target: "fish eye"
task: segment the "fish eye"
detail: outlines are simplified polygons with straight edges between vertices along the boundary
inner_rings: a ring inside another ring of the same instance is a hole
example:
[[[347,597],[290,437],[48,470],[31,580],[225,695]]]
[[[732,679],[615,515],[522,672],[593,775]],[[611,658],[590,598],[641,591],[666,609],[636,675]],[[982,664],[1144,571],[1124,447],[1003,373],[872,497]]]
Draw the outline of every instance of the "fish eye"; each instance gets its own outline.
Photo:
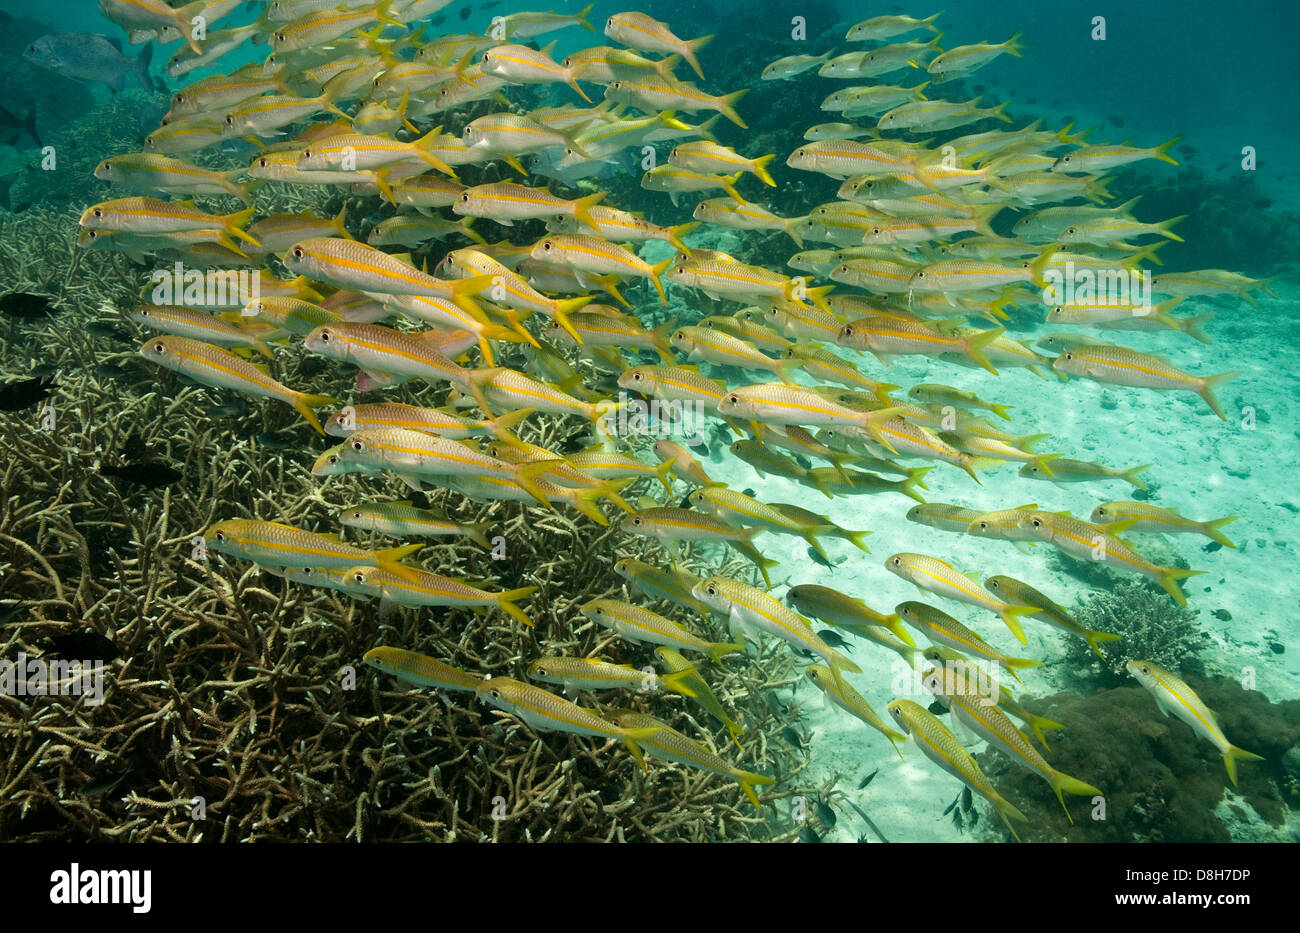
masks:
[[[94,209],[94,217],[101,218],[105,215],[101,209]]]
[[[233,115],[226,115],[225,122],[229,125],[233,126]]]
[[[980,521],[979,526],[981,530],[987,530],[988,528],[988,523],[986,522],[981,522]]]
[[[159,343],[155,343],[154,348],[155,352],[160,353],[165,352],[165,345]]]
[[[1106,515],[1106,510],[1102,507],[1098,507],[1095,512],[1100,515]]]
[[[710,585],[706,588],[706,592],[710,595],[717,595],[717,589],[715,585]]]
[[[927,274],[923,271],[919,271],[915,274],[917,278],[925,278]]]
[[[549,240],[543,244],[544,250],[549,251],[552,249],[552,244]]]
[[[323,342],[328,342],[330,338],[329,331],[323,331],[320,335],[320,340]]]
[[[358,451],[363,449],[364,445],[362,441],[354,441],[352,444],[353,449]]]
[[[258,160],[259,166],[265,168],[269,165],[269,160],[262,158]]]
[[[998,585],[996,581],[989,581],[987,584],[988,588],[993,589],[997,589]]]
[[[304,257],[304,251],[300,248],[296,248],[293,250],[293,254],[295,257],[300,259]]]
[[[1073,358],[1071,353],[1067,352],[1064,357],[1068,360],[1072,360]]]
[[[362,517],[362,513],[359,511],[355,511],[351,514],[354,519],[358,519]]]
[[[302,153],[302,158],[307,158],[311,156],[311,149],[305,149]]]
[[[282,32],[276,34],[276,41],[282,43],[286,41],[286,34]]]
[[[1066,229],[1066,234],[1073,234],[1077,233],[1077,227],[1070,227]]]
[[[631,519],[631,523],[638,526],[642,524],[642,519],[638,517],[634,517]]]
[[[1143,666],[1140,668],[1143,673],[1149,673],[1149,667],[1145,666]]]
[[[365,579],[364,574],[359,572],[354,575],[354,580],[358,583],[364,583]]]
[[[739,396],[735,394],[728,395],[728,401],[733,404],[738,404],[740,400]]]
[[[467,203],[469,200],[469,195],[467,194],[462,194],[460,200]]]
[[[1041,527],[1041,520],[1037,519],[1031,519],[1031,523],[1033,524],[1035,528]]]
[[[901,566],[901,559],[896,557],[891,562],[896,566]]]
[[[500,691],[495,689],[490,691],[491,696],[496,699],[500,699],[501,695]]]

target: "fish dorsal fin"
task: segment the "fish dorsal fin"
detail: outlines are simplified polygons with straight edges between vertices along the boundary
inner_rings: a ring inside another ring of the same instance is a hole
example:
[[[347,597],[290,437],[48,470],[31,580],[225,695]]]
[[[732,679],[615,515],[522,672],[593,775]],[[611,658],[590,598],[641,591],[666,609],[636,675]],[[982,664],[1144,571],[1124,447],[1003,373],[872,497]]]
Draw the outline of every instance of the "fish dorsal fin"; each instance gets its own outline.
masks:
[[[1014,507],[1011,511],[1030,510],[1039,510],[1039,505],[1035,503],[1030,503]]]

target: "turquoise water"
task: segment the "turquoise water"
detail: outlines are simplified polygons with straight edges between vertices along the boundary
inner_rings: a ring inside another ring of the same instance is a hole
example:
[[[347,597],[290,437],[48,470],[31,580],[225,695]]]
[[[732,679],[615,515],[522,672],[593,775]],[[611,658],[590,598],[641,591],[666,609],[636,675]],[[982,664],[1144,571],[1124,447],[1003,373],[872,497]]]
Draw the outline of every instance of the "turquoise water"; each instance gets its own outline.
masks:
[[[1006,839],[996,810],[980,797],[996,791],[1029,818],[1012,824],[1022,838],[1053,841],[1295,841],[1300,778],[1300,589],[1295,568],[1298,387],[1295,14],[1278,5],[1151,2],[1128,10],[1098,11],[1093,3],[948,3],[937,24],[943,49],[1022,34],[1021,56],[1004,54],[959,80],[929,86],[927,98],[1008,103],[1009,120],[883,132],[888,168],[874,177],[890,181],[935,163],[947,144],[984,132],[1011,144],[1034,130],[1088,133],[1019,150],[1059,157],[1081,144],[1152,148],[1180,136],[1169,152],[1175,163],[1150,157],[1096,170],[1105,192],[1091,202],[1070,193],[1017,196],[1010,182],[1022,170],[980,153],[955,166],[992,176],[952,185],[934,175],[895,200],[950,197],[924,234],[879,255],[904,264],[907,274],[947,259],[943,247],[973,239],[934,220],[961,217],[963,209],[985,208],[1000,242],[978,260],[1013,270],[1041,255],[1051,237],[1016,241],[1011,227],[1032,212],[1050,207],[1117,207],[1139,197],[1133,215],[1146,224],[1180,218],[1170,236],[1135,230],[1133,248],[1106,252],[1099,240],[1068,248],[1157,280],[1156,301],[1173,301],[1168,325],[1144,330],[1067,326],[1047,318],[1059,301],[1014,273],[967,301],[955,272],[951,289],[891,289],[829,270],[855,256],[824,257],[813,271],[786,263],[797,251],[847,249],[794,222],[837,200],[841,179],[785,163],[805,145],[804,129],[844,118],[821,105],[838,88],[895,83],[913,89],[928,77],[924,67],[906,66],[877,78],[824,78],[814,68],[783,81],[762,81],[764,67],[792,55],[839,55],[933,35],[919,30],[874,42],[849,42],[846,32],[866,17],[908,13],[928,17],[935,10],[849,3],[652,3],[641,8],[682,38],[716,34],[698,54],[704,81],[684,62],[675,69],[710,96],[750,89],[735,105],[745,127],[721,118],[711,125],[719,143],[749,159],[771,154],[772,186],[743,173],[736,189],[777,218],[738,226],[705,221],[684,242],[866,303],[820,329],[784,335],[835,353],[852,371],[893,388],[893,404],[905,404],[911,387],[936,383],[1009,407],[1007,421],[959,401],[904,414],[929,427],[927,457],[856,445],[835,461],[892,480],[930,466],[916,493],[976,514],[1021,507],[1086,520],[1099,505],[1120,499],[1176,511],[1199,522],[1236,516],[1222,527],[1232,547],[1208,536],[1139,526],[1120,531],[1142,565],[1199,571],[1180,585],[1161,586],[1150,574],[1109,567],[1084,532],[1081,557],[1029,531],[1014,542],[938,528],[906,517],[917,501],[895,491],[830,496],[799,477],[756,469],[728,449],[733,438],[714,414],[692,451],[711,480],[762,502],[796,504],[842,529],[869,530],[868,553],[823,533],[824,556],[799,535],[762,533],[756,547],[773,564],[767,581],[744,560],[727,564],[731,575],[785,601],[789,586],[829,587],[887,616],[905,601],[921,601],[974,630],[991,652],[1041,662],[1019,672],[1023,683],[992,676],[1062,730],[1047,732],[1047,747],[1026,727],[1015,741],[1090,787],[1066,796],[1067,821],[1047,783],[1012,756],[957,722],[909,673],[906,648],[895,651],[823,617],[812,631],[832,631],[858,669],[844,679],[888,725],[890,701],[908,699],[927,717],[902,731],[938,729],[969,778],[965,754],[975,756],[975,802],[952,804],[964,783],[926,756],[916,740],[897,740],[825,700],[803,671],[816,656],[782,645],[771,635],[716,614],[711,623],[670,603],[653,603],[710,640],[743,637],[765,648],[701,673],[718,687],[727,676],[770,674],[762,698],[727,680],[727,704],[744,722],[762,705],[796,728],[804,749],[772,766],[785,737],[747,729],[737,750],[725,730],[697,709],[694,719],[672,721],[742,769],[779,777],[792,761],[807,760],[796,780],[759,788],[770,838],[839,841],[992,841]],[[132,73],[120,94],[66,65],[40,68],[23,51],[51,32],[99,34],[119,42],[128,58],[143,50],[86,0],[51,2],[35,9],[1,0],[10,18],[0,49],[16,77],[9,100],[12,145],[0,146],[6,250],[18,254],[29,241],[47,246],[50,269],[67,263],[84,209],[111,198],[154,193],[107,185],[89,176],[97,161],[134,152],[158,130],[172,94],[203,78],[262,61],[269,48],[247,41],[210,65],[175,78],[164,74],[181,44],[154,45],[150,89]],[[26,378],[40,364],[41,328],[103,315],[142,340],[147,332],[127,320],[125,303],[158,270],[171,270],[175,241],[111,254],[87,250],[74,268],[104,294],[59,291],[68,308],[50,323],[10,323],[5,382]],[[1022,641],[990,611],[919,588],[885,567],[892,554],[916,554],[944,561],[962,586],[988,600],[987,579],[1013,576],[1059,604],[1086,627],[1123,635],[1092,654],[1082,638],[1030,617]],[[651,603],[634,589],[548,600],[536,631],[474,674],[524,679],[528,662],[544,654],[578,653],[641,667],[656,664],[649,645],[606,637],[597,643],[576,607],[598,595]],[[677,202],[641,185],[647,159],[662,167],[678,141],[614,148],[588,179],[550,182],[564,199],[605,191],[603,202],[665,227],[688,223],[700,200],[724,194],[683,192]],[[257,192],[246,226],[281,211],[315,210],[322,219],[345,207],[349,235],[362,238],[398,211],[364,180],[355,189],[274,181]],[[414,383],[367,394],[352,383],[353,371],[309,353],[302,332],[270,334],[273,371],[350,404],[398,401],[433,406],[448,400]],[[596,362],[561,335],[549,335],[568,369],[559,376],[522,344],[492,340],[505,362],[594,401],[619,395],[618,373],[658,361],[625,342],[617,357]],[[761,291],[712,297],[668,271],[665,306],[639,272],[625,272],[626,319],[649,328],[772,304]],[[978,415],[1006,430],[1015,458],[1050,467],[1048,453],[1121,471],[1149,464],[1137,483],[1099,476],[1051,481],[1024,476],[1019,462],[973,463],[973,474],[943,459],[991,452],[973,447],[968,418]],[[210,169],[243,170],[268,145],[274,148],[330,118],[325,112],[175,154]],[[1130,353],[1095,378],[1058,378],[1052,361],[1067,350],[1038,342],[1051,333],[1116,343]],[[836,330],[867,314],[921,315],[907,346],[875,345],[875,353],[836,343]],[[496,18],[521,12],[511,1],[485,7],[456,1],[428,17],[416,45],[450,33],[485,33]],[[277,512],[236,496],[193,504],[195,517],[297,521],[319,532],[338,530],[327,511]],[[442,110],[429,105],[440,84],[412,91],[408,105],[421,135],[439,125],[454,135],[471,119],[493,112],[492,98]],[[590,567],[630,553],[665,568],[674,553],[621,525],[617,507],[604,503],[614,536],[602,539]],[[573,25],[535,38],[557,61],[597,44],[619,6],[598,2],[588,15],[594,32]],[[1020,358],[994,359],[995,373],[971,364],[953,327],[1002,328]],[[493,592],[533,585],[536,567],[500,574],[466,541],[449,561]],[[562,105],[588,107],[563,83],[505,85],[504,100],[516,114]],[[292,451],[257,454],[295,466],[294,497],[317,481],[305,472],[337,440],[298,430]],[[357,639],[353,664],[391,688],[393,679],[362,667],[360,653],[380,644],[437,655],[459,665],[454,642],[398,642],[396,629]],[[731,389],[776,378],[764,371],[690,358],[679,343],[665,353]],[[502,160],[503,150],[456,163],[465,185],[510,180],[544,186],[546,177],[522,178]],[[1165,717],[1123,661],[1156,662],[1190,683],[1177,682]],[[475,221],[485,243],[528,246],[547,236],[542,220]],[[1230,781],[1216,738],[1198,735],[1179,715],[1204,720],[1202,703],[1216,712],[1226,739],[1265,760],[1242,760]],[[679,477],[670,496],[652,482],[623,493],[631,508],[678,507],[700,481]],[[450,279],[440,261],[469,241],[440,231],[413,243],[417,263]],[[539,510],[511,503],[535,553],[563,556]],[[713,115],[687,100],[631,105],[622,120],[667,110],[694,127]],[[4,290],[50,294],[59,282],[12,262]],[[695,546],[686,564],[702,578],[737,555],[718,545]],[[576,430],[582,415],[536,414],[537,425],[567,425],[565,455],[598,439]],[[651,437],[626,433],[609,445],[657,465]],[[426,480],[439,505],[467,514],[463,487]],[[555,294],[618,303],[597,288],[600,270]],[[331,602],[321,613],[380,620],[374,602]],[[1193,379],[1236,373],[1213,390],[1222,418],[1194,391]],[[661,239],[634,245],[647,263],[663,263],[678,251]],[[626,695],[588,691],[569,694],[584,706],[615,709]],[[406,499],[408,489],[391,476],[365,489],[377,499]],[[804,424],[813,433],[826,426],[815,417],[755,413],[769,425]],[[796,474],[830,464],[811,445],[786,466]],[[239,4],[217,28],[252,23],[265,4]],[[228,215],[243,205],[228,196],[199,196],[202,210]],[[114,81],[128,67],[97,46],[99,76]],[[472,338],[449,355],[470,369],[486,365]],[[895,202],[857,232],[917,214]],[[1122,384],[1165,365],[1165,390]],[[804,816],[819,794],[839,810],[838,821]],[[1160,276],[1192,274],[1192,289],[1159,292]],[[119,390],[96,383],[103,403],[118,391],[143,399],[151,380]],[[1226,270],[1237,284],[1214,294],[1204,270]],[[53,241],[27,233],[25,218],[63,230]],[[610,794],[631,785],[627,761],[608,776]],[[306,270],[320,298],[345,285]],[[806,366],[790,371],[802,388],[827,384]],[[202,406],[190,406],[175,431],[205,424]],[[333,52],[291,61],[291,71],[330,62]],[[254,415],[260,428],[287,432],[285,419]],[[676,784],[660,779],[649,792],[671,802]],[[636,708],[658,716],[684,705],[646,702]],[[526,326],[535,338],[550,324],[539,311]],[[899,627],[922,650],[930,641],[920,629]],[[363,102],[360,90],[339,107],[353,117]],[[870,135],[879,113],[849,119]],[[272,258],[263,263],[279,279],[293,269]],[[749,412],[732,418],[736,436],[752,426]],[[604,87],[578,76],[594,104]],[[563,756],[568,738],[540,730]],[[453,704],[476,705],[469,693],[447,693]],[[579,517],[585,538],[605,531]],[[112,297],[119,311],[101,312],[99,297]],[[1186,333],[1188,319],[1200,322],[1201,340]],[[518,396],[500,401],[502,410],[523,407]],[[576,13],[581,3],[555,5],[558,14]],[[398,59],[410,59],[415,45],[398,45]],[[459,221],[445,205],[429,215]],[[229,391],[208,395],[209,404],[234,397]],[[255,411],[278,403],[249,397]]]

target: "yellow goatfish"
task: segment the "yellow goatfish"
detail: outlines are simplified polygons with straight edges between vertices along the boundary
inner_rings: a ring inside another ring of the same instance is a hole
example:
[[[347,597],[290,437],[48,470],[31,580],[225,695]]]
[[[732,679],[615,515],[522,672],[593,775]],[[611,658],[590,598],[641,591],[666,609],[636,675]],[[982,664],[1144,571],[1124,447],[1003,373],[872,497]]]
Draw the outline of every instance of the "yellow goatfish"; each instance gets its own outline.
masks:
[[[604,31],[605,36],[631,48],[639,50],[681,55],[702,80],[703,75],[696,56],[699,51],[714,38],[712,34],[691,40],[684,40],[674,35],[666,23],[654,19],[646,14],[637,12],[616,13],[607,20]]]
[[[491,705],[514,715],[530,728],[539,731],[558,731],[576,734],[619,739],[625,743],[643,770],[644,763],[638,743],[653,739],[660,731],[656,728],[627,729],[601,717],[596,711],[581,707],[540,688],[506,677],[495,677],[480,684],[476,691],[478,697]]]
[[[208,549],[270,567],[306,567],[342,569],[363,565],[381,567],[398,576],[414,579],[417,569],[399,563],[400,559],[423,548],[422,543],[375,551],[363,549],[344,543],[334,534],[319,534],[285,524],[254,520],[228,520],[211,525],[204,533],[205,544]]]
[[[431,657],[407,650],[388,646],[381,646],[368,650],[362,659],[365,663],[406,683],[422,687],[434,687],[445,690],[474,692],[485,679]]]
[[[902,755],[897,743],[906,741],[907,736],[889,728],[856,689],[842,680],[837,682],[830,669],[822,665],[811,665],[805,669],[805,674],[812,683],[822,690],[829,702],[841,708],[878,731],[892,742],[901,759]]]
[[[1226,421],[1227,417],[1213,393],[1214,388],[1236,377],[1239,373],[1235,371],[1203,377],[1192,376],[1157,356],[1138,352],[1121,346],[1076,346],[1056,358],[1051,366],[1056,372],[1085,378],[1104,383],[1163,390],[1179,390],[1192,391],[1199,395],[1220,419]]]
[[[756,641],[757,632],[766,632],[782,639],[800,650],[813,652],[825,660],[836,683],[842,682],[842,672],[862,673],[861,668],[854,662],[833,648],[815,633],[808,621],[772,597],[758,589],[736,580],[715,576],[702,581],[693,588],[693,596],[711,607],[714,611],[727,616],[733,629],[738,627]]]
[[[952,734],[935,716],[912,700],[896,699],[889,704],[888,709],[901,728],[915,739],[917,747],[931,760],[992,803],[1010,832],[1019,842],[1019,836],[1011,826],[1008,816],[1027,823],[1027,818],[1013,805],[999,794],[972,757]]]
[[[1067,610],[1028,584],[1008,576],[998,575],[987,578],[984,585],[994,595],[1023,604],[1037,606],[1040,611],[1026,618],[1040,619],[1060,629],[1083,638],[1094,652],[1104,661],[1105,657],[1098,646],[1102,642],[1121,640],[1121,635],[1087,629],[1075,620]]]
[[[171,202],[149,197],[129,197],[100,203],[85,210],[79,220],[80,227],[95,230],[130,233],[147,236],[164,236],[169,233],[202,230],[220,230],[229,235],[255,246],[260,246],[259,241],[240,228],[254,215],[252,207],[229,215],[213,215],[198,210],[188,201]]]
[[[1034,511],[1024,521],[1042,539],[1079,559],[1099,561],[1122,570],[1143,574],[1157,581],[1179,605],[1186,605],[1186,599],[1177,581],[1205,572],[1159,566],[1144,558],[1118,538],[1100,526],[1079,520],[1065,514]]]
[[[595,599],[581,606],[580,611],[588,619],[610,629],[622,637],[635,642],[656,644],[676,649],[704,652],[716,661],[727,654],[742,650],[744,644],[712,642],[699,638],[677,623],[640,606],[612,599]]]
[[[996,703],[972,690],[965,679],[950,676],[944,668],[931,668],[921,674],[922,682],[954,716],[975,733],[1008,756],[1016,763],[1040,775],[1049,783],[1073,825],[1073,819],[1063,799],[1063,793],[1085,796],[1103,796],[1101,791],[1052,767],[1032,746],[1024,735]]]
[[[200,340],[220,345],[254,347],[263,357],[272,358],[271,350],[260,337],[233,325],[222,318],[207,312],[183,306],[159,305],[141,305],[127,315],[133,320],[145,326],[171,335]]]
[[[688,696],[693,695],[682,682],[688,673],[694,673],[694,669],[660,676],[651,669],[642,670],[628,665],[612,663],[593,658],[576,657],[544,656],[529,663],[526,673],[529,678],[541,682],[565,686],[567,691],[627,688],[648,692],[663,688]]]
[[[737,745],[741,747],[740,738],[744,729],[729,716],[708,684],[698,672],[697,666],[693,665],[677,651],[667,646],[660,646],[653,651],[670,673],[680,673],[684,675],[682,683],[692,691],[690,695],[695,701],[713,715],[727,730]]]
[[[1042,662],[1037,660],[1010,657],[997,651],[976,633],[939,609],[917,601],[907,601],[895,607],[896,614],[936,644],[943,645],[1004,666],[1012,676],[1020,680],[1016,669],[1041,666]]]
[[[1223,756],[1225,766],[1233,786],[1237,785],[1236,760],[1264,760],[1263,756],[1249,752],[1234,745],[1226,739],[1215,715],[1189,686],[1172,673],[1149,661],[1130,660],[1125,667],[1154,698],[1158,707],[1166,717],[1171,713],[1191,726],[1195,733],[1215,746]]]
[[[1162,508],[1147,502],[1131,501],[1115,501],[1102,504],[1094,508],[1089,520],[1095,524],[1123,524],[1127,531],[1162,533],[1193,533],[1205,535],[1225,547],[1235,548],[1235,544],[1219,530],[1223,526],[1236,520],[1239,516],[1229,516],[1215,520],[1201,521],[1186,518],[1175,510]]]
[[[369,595],[380,596],[382,616],[395,605],[410,606],[432,606],[483,607],[494,605],[530,629],[534,624],[527,614],[514,603],[538,590],[535,585],[502,592],[489,592],[461,581],[425,570],[408,568],[400,575],[382,566],[356,566],[349,571],[358,590]]]
[[[911,582],[920,589],[935,593],[946,598],[983,608],[998,614],[1022,644],[1027,641],[1019,620],[1020,616],[1037,612],[1034,606],[1009,604],[993,598],[979,589],[977,578],[959,572],[948,562],[922,554],[900,553],[892,556],[885,562],[886,569]]]
[[[733,778],[739,783],[742,791],[756,808],[762,807],[754,787],[774,783],[774,778],[742,770],[732,765],[706,748],[648,714],[634,711],[618,711],[609,713],[609,718],[628,729],[655,729],[655,735],[640,741],[645,750],[653,756],[664,760],[697,768]]]
[[[313,408],[337,402],[332,396],[304,393],[289,388],[271,377],[261,366],[247,361],[225,349],[194,339],[176,336],[159,336],[146,341],[139,350],[141,356],[166,368],[180,373],[202,384],[230,389],[248,394],[278,399],[292,406],[319,433],[324,434]]]

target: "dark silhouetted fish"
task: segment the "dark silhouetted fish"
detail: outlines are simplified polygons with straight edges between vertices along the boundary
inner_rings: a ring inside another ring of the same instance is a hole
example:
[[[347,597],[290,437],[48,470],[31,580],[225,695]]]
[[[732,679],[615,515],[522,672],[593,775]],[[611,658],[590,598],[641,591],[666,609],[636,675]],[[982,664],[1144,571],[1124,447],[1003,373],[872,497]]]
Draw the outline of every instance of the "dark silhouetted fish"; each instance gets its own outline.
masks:
[[[824,629],[817,632],[819,637],[828,644],[835,648],[840,649],[850,648],[851,646],[846,640],[835,631],[828,629]]]
[[[95,337],[115,339],[124,343],[131,343],[133,339],[131,335],[122,329],[101,321],[90,322],[85,328],[85,332]]]
[[[183,474],[179,471],[159,461],[142,460],[128,463],[122,466],[101,466],[99,474],[151,489],[164,487],[173,484],[181,479]]]
[[[13,292],[0,297],[0,311],[9,316],[22,319],[35,319],[50,316],[58,312],[58,308],[53,305],[52,299],[48,296],[22,292]]]
[[[41,364],[33,368],[29,374],[33,377],[42,378],[51,376],[56,374],[58,370],[57,364],[47,363]]]
[[[30,107],[26,116],[21,118],[0,105],[0,141],[7,145],[16,146],[24,136],[29,137],[39,147],[45,146],[36,127],[36,110],[35,106]]]
[[[467,5],[459,11],[459,17],[462,21],[468,19],[471,13],[471,8]]]
[[[877,774],[879,769],[872,772],[859,782],[858,789],[865,789],[871,782]]]
[[[152,49],[152,43],[146,43],[138,59],[124,55],[117,40],[96,33],[53,33],[41,37],[28,44],[22,57],[32,64],[70,79],[85,83],[103,82],[116,94],[125,89],[127,74],[134,74],[145,90],[154,90],[154,83],[149,71]]]
[[[286,431],[282,432],[260,432],[255,435],[255,440],[262,446],[270,450],[284,450],[300,446],[301,442],[294,432]]]
[[[241,416],[247,414],[250,409],[248,405],[241,399],[236,398],[210,407],[206,409],[207,416],[212,418]]]
[[[48,397],[57,386],[48,376],[10,383],[0,386],[0,411],[14,412],[23,410],[34,405]]]
[[[820,843],[821,839],[815,830],[805,824],[799,828],[798,835],[799,841],[805,843]]]
[[[99,363],[92,368],[92,372],[96,377],[106,379],[125,379],[131,375],[131,370],[121,364],[109,363]]]
[[[69,660],[96,660],[107,662],[118,657],[120,653],[110,639],[91,631],[50,636],[49,640],[60,657]]]

